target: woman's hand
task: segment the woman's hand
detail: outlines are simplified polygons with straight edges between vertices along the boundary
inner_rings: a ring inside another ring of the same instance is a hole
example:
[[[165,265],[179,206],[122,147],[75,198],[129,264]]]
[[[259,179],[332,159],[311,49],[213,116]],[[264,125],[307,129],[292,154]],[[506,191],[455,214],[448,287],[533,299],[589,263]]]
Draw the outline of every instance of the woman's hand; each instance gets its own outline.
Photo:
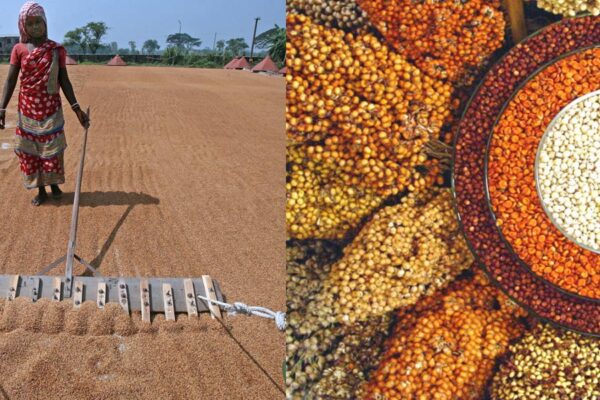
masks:
[[[5,114],[6,114],[5,110],[0,110],[0,129],[5,129]]]
[[[83,127],[87,129],[90,125],[90,120],[87,114],[80,108],[76,108],[74,111],[76,114],[82,126]]]

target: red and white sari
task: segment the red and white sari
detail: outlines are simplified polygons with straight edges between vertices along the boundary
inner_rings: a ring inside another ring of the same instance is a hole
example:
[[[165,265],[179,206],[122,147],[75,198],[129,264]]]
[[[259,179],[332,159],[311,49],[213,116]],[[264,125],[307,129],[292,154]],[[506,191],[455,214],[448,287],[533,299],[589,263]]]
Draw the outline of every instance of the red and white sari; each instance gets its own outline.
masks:
[[[59,51],[63,48],[54,41],[48,40],[21,59],[21,82],[18,109],[18,124],[16,129],[15,146],[15,151],[19,159],[25,187],[29,189],[47,185],[64,183],[64,175],[63,154],[67,145],[64,133],[64,120],[59,91],[58,75],[59,65]]]

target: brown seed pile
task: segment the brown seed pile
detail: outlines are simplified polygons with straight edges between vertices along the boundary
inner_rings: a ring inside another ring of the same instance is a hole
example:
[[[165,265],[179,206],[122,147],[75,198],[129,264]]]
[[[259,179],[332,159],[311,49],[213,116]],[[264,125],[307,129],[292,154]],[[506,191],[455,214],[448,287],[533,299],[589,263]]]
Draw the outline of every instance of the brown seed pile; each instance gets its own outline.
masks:
[[[430,78],[408,63],[404,57],[390,50],[374,36],[369,34],[355,36],[336,29],[330,29],[314,23],[307,16],[290,14],[287,18],[288,33],[287,40],[287,83],[286,130],[289,138],[297,142],[308,142],[308,154],[312,159],[336,166],[346,184],[373,188],[382,196],[400,193],[405,189],[414,190],[423,189],[440,180],[438,162],[427,158],[422,147],[433,138],[438,138],[445,117],[449,114],[451,86]]]
[[[360,7],[366,11],[372,23],[398,51],[416,64],[424,72],[435,78],[447,79],[461,85],[468,84],[495,50],[501,47],[504,35],[505,23],[499,0],[480,0],[458,1],[454,0],[426,1],[401,0],[395,1],[372,0],[356,0]]]
[[[317,301],[308,306],[309,314],[300,330],[310,332],[320,326],[326,326],[332,323],[345,323],[349,324],[382,315],[397,308],[414,304],[421,298],[444,286],[472,263],[472,256],[459,230],[458,223],[453,212],[451,194],[448,189],[433,189],[425,193],[408,195],[398,205],[386,207],[378,211],[344,250],[344,256],[334,264]]]
[[[377,366],[383,347],[383,341],[389,335],[390,315],[351,325],[336,324],[305,335],[300,334],[299,327],[305,315],[307,303],[312,300],[319,291],[333,263],[340,256],[340,248],[335,244],[324,241],[289,241],[286,246],[288,279],[287,292],[288,327],[286,332],[287,356],[287,390],[288,398],[302,398],[306,393],[310,393],[312,398],[323,398],[330,396],[337,398],[349,398],[366,379],[368,373]]]
[[[478,270],[473,277],[455,280],[446,290],[421,301],[412,309],[401,309],[397,316],[397,323],[381,363],[364,390],[366,399],[482,399],[487,381],[491,378],[496,359],[507,350],[509,341],[521,335],[526,328],[519,318],[527,314],[511,302],[491,285],[483,273]]]
[[[303,14],[308,16],[316,23],[332,28],[339,28],[345,30],[356,32],[365,31],[369,26],[369,22],[363,10],[358,6],[354,0],[287,0],[287,13]]]
[[[501,366],[499,371],[494,377],[491,392],[493,400],[516,400],[561,399],[594,400],[600,398],[600,339],[580,335],[576,333],[556,329],[548,325],[541,325],[516,344],[511,346],[509,356]]]
[[[333,165],[310,159],[307,155],[305,145],[287,147],[286,218],[287,233],[289,237],[300,239],[316,238],[321,239],[343,239],[349,231],[357,227],[363,218],[367,216],[383,202],[383,198],[375,193],[373,189],[361,187],[357,185],[349,185],[343,182],[339,169]]]
[[[308,393],[308,398],[321,399],[354,399],[356,393],[372,371],[377,367],[382,354],[385,340],[389,335],[390,327],[392,318],[390,314],[350,325],[336,324],[321,329],[308,335],[297,335],[297,325],[287,332],[287,399],[303,399]]]
[[[287,294],[287,307],[288,319],[298,319],[302,318],[307,302],[314,298],[316,294],[320,292],[322,284],[326,278],[331,268],[331,265],[341,256],[341,249],[335,244],[330,242],[318,240],[304,241],[299,241],[291,240],[286,244]]]

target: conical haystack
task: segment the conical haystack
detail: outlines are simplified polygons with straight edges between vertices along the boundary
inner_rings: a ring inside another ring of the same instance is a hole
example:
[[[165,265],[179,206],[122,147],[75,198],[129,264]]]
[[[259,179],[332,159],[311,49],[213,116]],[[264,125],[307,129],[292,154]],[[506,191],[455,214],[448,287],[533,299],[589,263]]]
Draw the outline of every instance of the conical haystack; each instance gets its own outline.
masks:
[[[117,55],[111,59],[107,64],[107,65],[112,66],[125,66],[127,65],[119,55]]]
[[[243,56],[239,58],[237,62],[234,66],[235,69],[251,69],[252,67],[248,60]]]
[[[71,57],[67,55],[66,58],[66,65],[76,65],[78,64],[77,61],[72,58]]]
[[[233,59],[222,68],[226,69],[235,69],[234,65],[237,63],[240,57],[236,57]]]
[[[270,72],[275,73],[279,72],[279,69],[269,55],[267,55],[262,61],[253,68],[252,67],[252,72]]]

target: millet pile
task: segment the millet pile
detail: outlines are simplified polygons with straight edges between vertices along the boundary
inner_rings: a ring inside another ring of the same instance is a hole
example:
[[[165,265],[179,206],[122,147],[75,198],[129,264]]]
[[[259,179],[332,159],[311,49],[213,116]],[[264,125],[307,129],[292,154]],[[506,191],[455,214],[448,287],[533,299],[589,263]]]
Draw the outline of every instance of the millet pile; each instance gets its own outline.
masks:
[[[493,287],[481,271],[476,271],[475,276],[458,279],[442,292],[422,300],[412,309],[401,309],[397,315],[397,322],[380,365],[364,389],[364,399],[372,400],[381,399],[482,399],[487,381],[491,378],[496,360],[507,350],[509,341],[520,336],[526,330],[522,318],[527,314]]]
[[[494,377],[491,392],[493,400],[536,400],[540,399],[591,400],[600,399],[600,338],[586,337],[576,333],[553,328],[549,325],[544,324],[529,332],[517,343],[510,346],[510,354],[500,367],[499,371]]]
[[[429,77],[407,62],[404,57],[392,51],[372,34],[356,35],[316,24],[304,15],[289,14],[287,18],[288,33],[287,42],[288,90],[286,111],[287,135],[293,141],[306,144],[308,156],[314,160],[338,166],[343,180],[348,185],[357,185],[374,189],[382,196],[397,194],[406,189],[413,190],[423,189],[440,180],[438,162],[427,158],[422,147],[431,140],[438,138],[444,120],[449,113],[451,87]]]

